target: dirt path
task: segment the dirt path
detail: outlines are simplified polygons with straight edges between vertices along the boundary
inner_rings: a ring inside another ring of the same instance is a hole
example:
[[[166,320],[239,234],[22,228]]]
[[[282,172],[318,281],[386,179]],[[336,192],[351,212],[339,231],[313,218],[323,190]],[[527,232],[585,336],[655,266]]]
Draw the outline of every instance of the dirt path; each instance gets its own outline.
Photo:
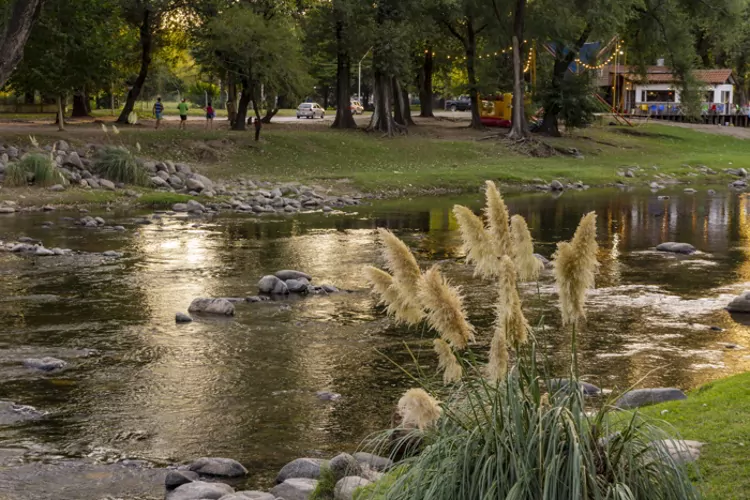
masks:
[[[729,136],[742,139],[750,139],[750,128],[735,127],[703,124],[693,124],[655,120],[651,120],[648,124],[665,125],[690,129],[712,134]],[[635,121],[636,126],[645,123],[642,121]]]

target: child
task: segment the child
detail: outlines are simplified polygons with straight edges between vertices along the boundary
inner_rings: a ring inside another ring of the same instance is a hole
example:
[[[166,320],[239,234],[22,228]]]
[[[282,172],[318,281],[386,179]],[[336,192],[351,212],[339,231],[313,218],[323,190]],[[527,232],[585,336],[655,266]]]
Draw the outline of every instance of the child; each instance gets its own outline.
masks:
[[[213,120],[215,116],[215,112],[211,102],[209,101],[205,109],[206,113],[206,129],[212,129],[213,127]]]
[[[153,107],[153,114],[156,120],[155,129],[159,129],[160,123],[162,119],[164,107],[159,96],[156,102]]]
[[[186,126],[187,116],[189,108],[185,98],[184,97],[178,105],[178,107],[180,118],[180,122],[179,129],[186,130]]]

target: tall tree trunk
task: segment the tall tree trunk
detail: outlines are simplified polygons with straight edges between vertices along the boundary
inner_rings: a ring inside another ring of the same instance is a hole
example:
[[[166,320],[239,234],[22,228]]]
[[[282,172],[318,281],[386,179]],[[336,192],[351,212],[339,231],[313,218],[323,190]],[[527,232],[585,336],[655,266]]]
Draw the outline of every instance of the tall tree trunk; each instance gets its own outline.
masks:
[[[63,104],[63,95],[58,95],[56,100],[57,102],[57,123],[59,131],[64,131],[65,129],[64,117]]]
[[[415,126],[416,124],[413,119],[412,116],[409,97],[409,92],[404,86],[401,90],[402,101],[404,106],[403,109],[404,120],[407,126]]]
[[[278,104],[278,96],[274,95],[272,100],[273,104],[266,109],[266,112],[261,121],[266,124],[270,124],[273,117],[277,114],[279,110]]]
[[[408,125],[406,119],[404,102],[400,84],[397,77],[393,77],[391,80],[392,83],[391,88],[391,95],[393,96],[394,108],[394,121],[398,124],[407,127]]]
[[[10,11],[10,17],[4,25],[4,29],[0,34],[0,87],[3,86],[23,57],[23,50],[30,34],[33,24],[40,12],[44,0],[15,0]]]
[[[469,16],[467,19],[467,33],[465,49],[467,61],[467,70],[469,87],[469,91],[471,102],[471,128],[478,129],[485,129],[481,122],[480,105],[481,105],[475,66],[476,58],[476,35],[473,17]]]
[[[513,60],[514,88],[512,100],[512,125],[508,137],[509,139],[520,140],[530,136],[525,116],[524,103],[523,69],[523,65],[521,57],[522,41],[524,38],[524,27],[526,3],[527,0],[517,0],[514,15],[513,35],[512,39],[513,49]]]
[[[240,99],[237,105],[237,116],[231,129],[238,131],[246,131],[246,121],[248,108],[252,97],[249,81],[243,77],[242,82],[242,91]]]
[[[24,104],[31,105],[35,104],[35,96],[34,92],[27,92],[25,93],[24,94]]]
[[[322,105],[323,109],[327,109],[329,105],[329,97],[330,89],[328,85],[324,85],[321,90],[322,98]]]
[[[430,45],[427,49],[419,76],[420,113],[420,117],[430,118],[434,118],[433,101],[433,79],[434,63],[432,49]]]
[[[583,32],[572,48],[564,56],[562,47],[558,48],[551,79],[550,91],[558,95],[560,94],[563,81],[570,65],[576,57],[591,33],[592,29],[590,25],[586,25]],[[558,105],[551,106],[547,105],[544,110],[544,114],[541,129],[542,132],[552,136],[560,136],[558,121],[558,117],[562,107]]]
[[[152,21],[152,14],[148,9],[144,9],[144,14],[142,23],[140,27],[141,60],[140,71],[133,85],[128,93],[125,105],[117,120],[118,123],[128,124],[128,117],[133,110],[145,82],[152,59],[153,44]]]
[[[90,116],[90,112],[89,107],[87,101],[87,95],[85,91],[81,90],[73,93],[73,100],[72,117],[86,117]]]
[[[392,85],[391,77],[376,70],[374,77],[374,98],[375,110],[367,130],[381,132],[390,137],[394,135],[396,131],[402,131],[406,129],[395,122],[391,113],[392,101],[391,89]]]
[[[336,90],[336,115],[333,123],[331,127],[341,129],[357,129],[357,124],[353,117],[350,104],[351,100],[350,90],[351,78],[351,61],[343,35],[344,25],[343,21],[339,20],[336,23],[337,59]]]

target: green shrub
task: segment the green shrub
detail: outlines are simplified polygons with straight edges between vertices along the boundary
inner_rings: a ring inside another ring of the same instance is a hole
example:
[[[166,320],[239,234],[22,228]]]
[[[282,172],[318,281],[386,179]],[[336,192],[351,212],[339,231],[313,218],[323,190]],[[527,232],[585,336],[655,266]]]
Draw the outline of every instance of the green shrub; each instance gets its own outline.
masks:
[[[150,176],[148,171],[137,157],[127,149],[120,147],[110,146],[101,150],[95,158],[93,167],[96,172],[103,177],[114,182],[122,182],[127,184],[131,184],[145,186],[149,184]]]
[[[7,165],[5,172],[4,184],[9,187],[19,187],[28,185],[28,172],[20,162],[14,162]]]
[[[334,497],[334,490],[337,482],[334,474],[326,463],[321,468],[321,473],[315,489],[310,496],[310,500],[332,500]]]

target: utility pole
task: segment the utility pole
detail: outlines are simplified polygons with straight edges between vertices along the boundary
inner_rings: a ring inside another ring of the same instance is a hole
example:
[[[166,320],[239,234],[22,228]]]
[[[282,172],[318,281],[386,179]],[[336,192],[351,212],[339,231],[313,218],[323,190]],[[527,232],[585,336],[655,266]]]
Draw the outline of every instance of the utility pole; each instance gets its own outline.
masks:
[[[372,47],[370,47],[363,57],[361,59],[359,62],[358,69],[358,95],[357,97],[360,102],[362,100],[361,89],[361,85],[362,63],[364,60],[368,55],[372,49]]]

